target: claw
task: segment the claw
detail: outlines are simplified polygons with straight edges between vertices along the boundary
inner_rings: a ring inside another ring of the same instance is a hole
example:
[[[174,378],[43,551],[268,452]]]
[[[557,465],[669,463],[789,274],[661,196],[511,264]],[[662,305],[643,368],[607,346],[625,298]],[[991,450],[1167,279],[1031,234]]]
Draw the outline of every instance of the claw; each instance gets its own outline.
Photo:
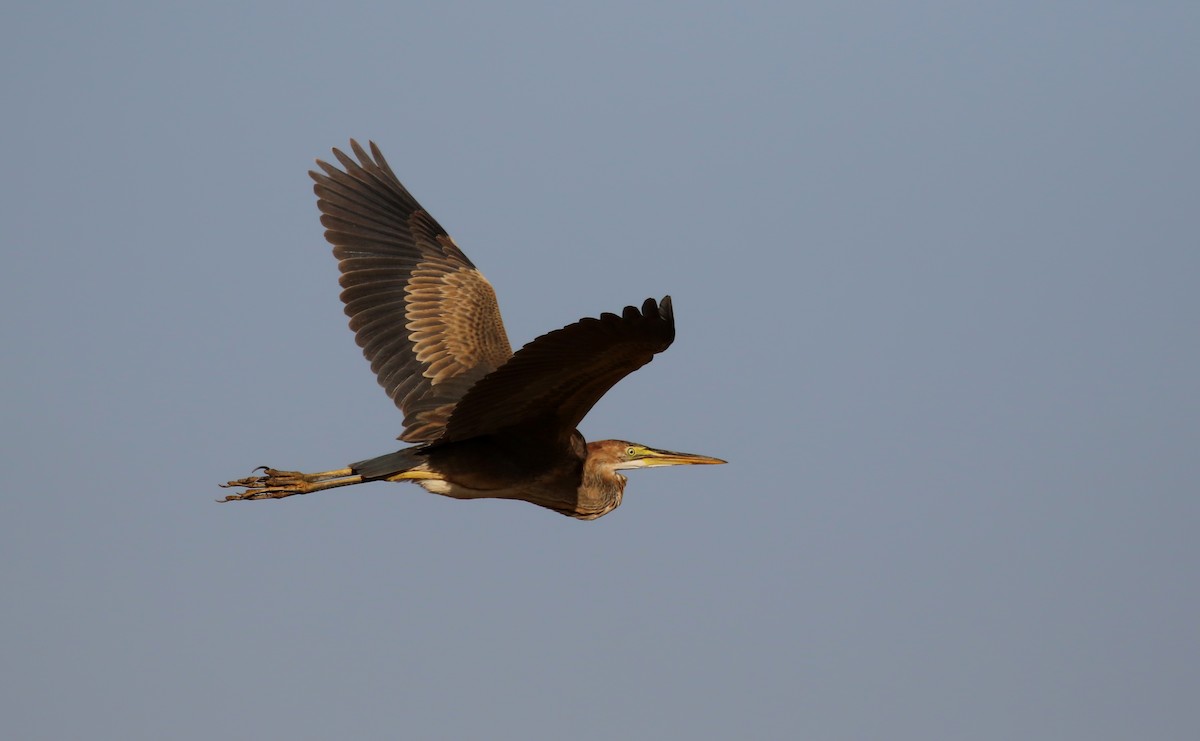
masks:
[[[308,487],[304,475],[295,472],[281,471],[265,466],[254,468],[254,472],[262,472],[262,475],[254,475],[220,484],[221,488],[245,488],[244,492],[228,495],[219,502],[283,498],[289,496],[308,493]]]
[[[245,491],[228,495],[218,502],[269,499],[279,499],[295,495],[301,495],[320,490],[362,482],[362,478],[347,468],[312,474],[306,474],[295,471],[282,471],[265,466],[261,466],[253,470],[262,474],[231,481],[218,485],[222,488],[243,488]]]

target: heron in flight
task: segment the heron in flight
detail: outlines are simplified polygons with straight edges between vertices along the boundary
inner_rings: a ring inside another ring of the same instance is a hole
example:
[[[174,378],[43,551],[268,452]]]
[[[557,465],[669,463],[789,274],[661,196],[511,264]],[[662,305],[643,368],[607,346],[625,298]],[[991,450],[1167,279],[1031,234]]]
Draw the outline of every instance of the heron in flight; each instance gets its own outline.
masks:
[[[661,466],[725,463],[717,458],[662,450],[618,439],[587,443],[576,427],[592,407],[611,387],[668,347],[676,336],[671,297],[576,322],[537,338],[513,354],[492,287],[439,224],[400,183],[373,141],[369,154],[353,139],[350,146],[358,161],[336,149],[332,151],[342,168],[317,160],[322,172],[310,171],[326,236],[340,265],[341,298],[358,343],[385,391],[405,416],[400,440],[417,445],[326,472],[304,473],[262,467],[261,474],[227,482],[223,487],[244,489],[220,501],[276,499],[371,481],[411,481],[433,493],[460,499],[498,498],[526,501],[584,521],[599,518],[621,505],[626,480],[620,470]]]

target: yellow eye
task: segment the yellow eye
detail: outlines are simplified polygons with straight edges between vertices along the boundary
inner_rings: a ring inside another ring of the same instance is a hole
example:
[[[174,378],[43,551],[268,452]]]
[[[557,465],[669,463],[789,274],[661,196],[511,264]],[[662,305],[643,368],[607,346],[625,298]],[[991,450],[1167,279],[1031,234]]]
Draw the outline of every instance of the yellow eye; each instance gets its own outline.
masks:
[[[625,452],[627,457],[633,457],[636,455],[636,451],[634,447],[630,445]]]

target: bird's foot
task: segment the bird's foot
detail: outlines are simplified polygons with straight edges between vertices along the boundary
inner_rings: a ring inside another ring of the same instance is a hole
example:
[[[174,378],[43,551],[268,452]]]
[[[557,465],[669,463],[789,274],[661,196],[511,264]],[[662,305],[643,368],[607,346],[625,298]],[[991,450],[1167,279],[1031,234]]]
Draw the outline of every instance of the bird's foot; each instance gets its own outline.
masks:
[[[245,491],[228,495],[219,501],[223,502],[244,500],[277,499],[295,495],[308,493],[310,482],[306,481],[306,475],[296,471],[282,471],[266,467],[261,467],[255,471],[261,471],[263,475],[255,475],[221,484],[221,488],[244,488]]]
[[[269,499],[279,499],[295,495],[299,495],[334,487],[358,483],[363,480],[349,468],[310,474],[293,471],[283,471],[261,466],[257,471],[261,471],[263,475],[254,475],[220,484],[221,488],[243,488],[245,491],[228,495],[218,502]]]

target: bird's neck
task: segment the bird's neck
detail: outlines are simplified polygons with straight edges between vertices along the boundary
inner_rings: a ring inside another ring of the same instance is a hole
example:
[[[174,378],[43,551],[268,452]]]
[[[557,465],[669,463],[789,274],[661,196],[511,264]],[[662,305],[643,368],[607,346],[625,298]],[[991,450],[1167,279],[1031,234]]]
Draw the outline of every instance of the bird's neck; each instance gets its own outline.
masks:
[[[626,481],[626,477],[614,471],[585,466],[583,479],[577,491],[576,517],[582,519],[594,519],[610,512],[621,504]]]

